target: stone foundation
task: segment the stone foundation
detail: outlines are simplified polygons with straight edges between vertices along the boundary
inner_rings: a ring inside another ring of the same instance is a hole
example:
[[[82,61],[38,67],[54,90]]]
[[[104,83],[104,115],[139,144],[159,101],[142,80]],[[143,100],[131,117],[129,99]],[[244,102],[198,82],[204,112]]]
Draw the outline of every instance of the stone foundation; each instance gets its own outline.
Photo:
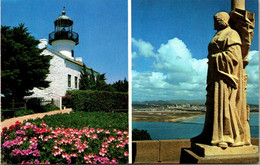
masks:
[[[259,161],[259,155],[258,146],[254,145],[247,146],[233,147],[229,147],[225,149],[223,149],[219,147],[196,143],[192,143],[190,148],[182,149],[181,154],[180,163],[232,163],[258,163]]]

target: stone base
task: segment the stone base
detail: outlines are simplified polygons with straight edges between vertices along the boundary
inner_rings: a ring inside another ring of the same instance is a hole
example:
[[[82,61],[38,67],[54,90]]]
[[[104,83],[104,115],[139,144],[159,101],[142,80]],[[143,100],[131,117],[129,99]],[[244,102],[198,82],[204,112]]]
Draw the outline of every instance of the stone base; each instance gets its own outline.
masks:
[[[206,145],[207,144],[192,143],[191,146],[192,150],[198,155],[203,157],[210,156],[219,156],[226,155],[224,156],[234,155],[241,155],[254,154],[258,153],[258,146],[252,145],[248,146],[230,147],[225,148],[227,149],[222,149],[221,147]]]
[[[259,161],[259,157],[258,146],[252,145],[248,146],[234,147],[229,147],[225,149],[219,148],[221,147],[206,145],[207,144],[192,143],[190,149],[182,149],[181,154],[180,163],[258,163]]]
[[[181,154],[180,163],[184,163],[186,164],[190,163],[195,164],[193,163],[211,164],[233,164],[239,164],[243,163],[246,164],[259,163],[259,155],[258,153],[254,154],[240,155],[219,156],[211,156],[205,157],[199,156],[190,149],[182,149]]]

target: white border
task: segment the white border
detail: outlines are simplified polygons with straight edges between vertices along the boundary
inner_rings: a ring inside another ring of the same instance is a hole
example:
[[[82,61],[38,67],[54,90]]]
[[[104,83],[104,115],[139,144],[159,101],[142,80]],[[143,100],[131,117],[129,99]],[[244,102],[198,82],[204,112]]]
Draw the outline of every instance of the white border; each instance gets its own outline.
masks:
[[[129,133],[129,145],[128,143],[129,154],[128,161],[129,159],[129,164],[132,164],[132,77],[131,70],[132,66],[131,49],[131,29],[131,0],[128,0],[128,78],[129,82],[128,95],[128,115],[129,123],[128,121]]]

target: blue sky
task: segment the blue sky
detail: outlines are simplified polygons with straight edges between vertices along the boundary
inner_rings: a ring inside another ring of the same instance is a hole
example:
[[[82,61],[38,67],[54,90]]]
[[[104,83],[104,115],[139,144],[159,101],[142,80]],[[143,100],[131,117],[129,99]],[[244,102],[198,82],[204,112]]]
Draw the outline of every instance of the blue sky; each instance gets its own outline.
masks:
[[[216,32],[213,26],[213,15],[220,11],[230,12],[231,4],[231,0],[132,0],[132,67],[133,101],[158,100],[187,99],[205,99],[206,91],[207,59],[207,50],[208,44]],[[258,0],[246,0],[246,10],[256,13],[256,22],[255,33],[250,53],[248,58],[251,63],[247,67],[247,72],[249,76],[247,93],[248,99],[248,103],[258,103],[258,83],[259,79],[258,74],[258,59],[259,54],[258,41],[259,30],[258,21]]]
[[[30,33],[37,39],[48,38],[48,34],[54,31],[54,21],[61,13],[63,9],[63,6],[65,6],[66,15],[70,17],[74,21],[73,30],[79,34],[79,44],[75,48],[75,57],[83,57],[83,62],[88,66],[101,73],[106,73],[107,82],[110,83],[128,78],[128,32],[127,25],[128,21],[127,0],[75,0],[71,1],[65,0],[1,0],[1,24],[9,26],[17,26],[21,23],[25,23],[25,26],[28,27]]]

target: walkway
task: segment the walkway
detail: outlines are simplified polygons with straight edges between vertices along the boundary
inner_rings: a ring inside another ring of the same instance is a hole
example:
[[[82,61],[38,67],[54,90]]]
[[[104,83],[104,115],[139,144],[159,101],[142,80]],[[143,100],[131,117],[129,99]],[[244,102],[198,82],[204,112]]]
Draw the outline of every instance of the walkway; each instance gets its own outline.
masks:
[[[2,122],[1,123],[1,131],[2,129],[2,128],[6,127],[9,128],[9,126],[13,125],[16,121],[23,122],[25,120],[31,119],[42,118],[46,115],[52,115],[62,113],[60,114],[66,113],[70,113],[72,111],[71,107],[70,109],[60,110],[53,111],[49,112],[41,113],[37,113],[29,115],[13,118],[7,119]]]

